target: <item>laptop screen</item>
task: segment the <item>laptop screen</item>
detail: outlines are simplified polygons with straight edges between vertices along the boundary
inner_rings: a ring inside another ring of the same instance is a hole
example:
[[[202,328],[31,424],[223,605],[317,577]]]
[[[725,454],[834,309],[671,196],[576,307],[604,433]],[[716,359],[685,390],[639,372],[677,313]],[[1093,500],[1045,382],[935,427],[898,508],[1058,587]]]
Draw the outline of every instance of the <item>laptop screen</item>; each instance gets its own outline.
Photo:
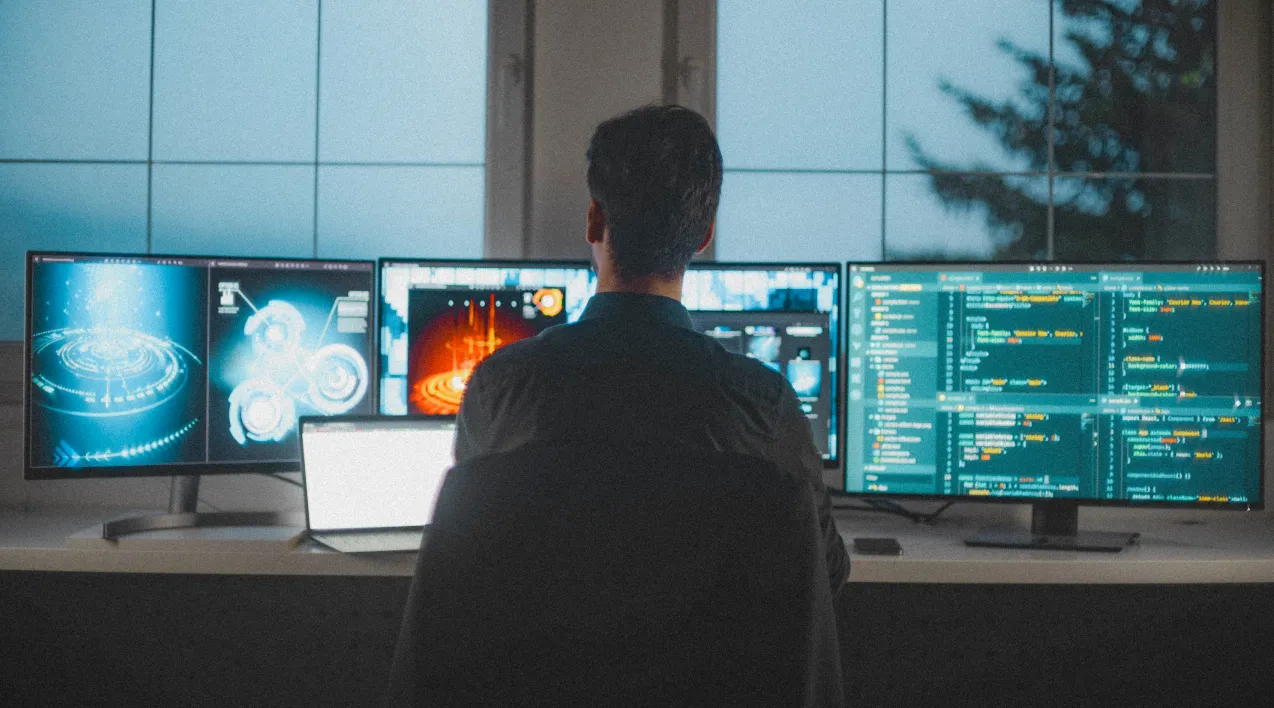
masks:
[[[303,420],[301,437],[307,520],[310,530],[324,531],[428,526],[432,517],[435,501],[446,473],[453,464],[454,419],[446,418],[343,419],[335,418]]]

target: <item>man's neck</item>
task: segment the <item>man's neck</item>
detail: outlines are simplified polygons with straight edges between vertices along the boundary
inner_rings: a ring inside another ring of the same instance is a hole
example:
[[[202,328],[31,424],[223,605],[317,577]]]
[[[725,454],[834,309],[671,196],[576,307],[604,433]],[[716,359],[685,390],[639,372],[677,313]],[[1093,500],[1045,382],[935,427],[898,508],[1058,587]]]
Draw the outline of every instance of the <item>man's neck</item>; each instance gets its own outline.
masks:
[[[597,292],[601,293],[608,292],[657,295],[680,301],[682,296],[683,275],[679,274],[671,278],[666,278],[652,275],[639,278],[623,278],[607,273],[599,274]]]

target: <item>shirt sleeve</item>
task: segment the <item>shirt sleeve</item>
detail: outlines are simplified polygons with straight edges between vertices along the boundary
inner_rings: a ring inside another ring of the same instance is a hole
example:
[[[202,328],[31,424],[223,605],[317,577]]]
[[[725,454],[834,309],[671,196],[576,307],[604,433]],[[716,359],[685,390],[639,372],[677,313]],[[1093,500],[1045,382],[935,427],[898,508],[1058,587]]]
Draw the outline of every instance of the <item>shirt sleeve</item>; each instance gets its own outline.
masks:
[[[834,598],[848,578],[850,571],[850,560],[832,514],[831,496],[823,480],[823,462],[821,454],[814,443],[808,420],[802,413],[794,392],[788,386],[781,404],[779,434],[775,441],[775,460],[782,461],[796,460],[800,467],[800,471],[809,481],[812,486],[825,553],[830,586]]]

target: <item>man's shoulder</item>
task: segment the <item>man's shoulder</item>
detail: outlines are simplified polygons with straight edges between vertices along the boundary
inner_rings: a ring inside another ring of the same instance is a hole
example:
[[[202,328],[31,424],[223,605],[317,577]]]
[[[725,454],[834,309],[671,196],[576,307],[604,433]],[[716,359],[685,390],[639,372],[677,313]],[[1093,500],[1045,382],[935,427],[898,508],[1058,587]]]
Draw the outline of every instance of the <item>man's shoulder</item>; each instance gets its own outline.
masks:
[[[791,389],[787,380],[777,369],[766,363],[739,354],[723,351],[719,369],[721,378],[726,385],[745,390],[750,394],[767,401],[779,402]]]
[[[547,349],[553,344],[552,340],[569,333],[576,325],[563,325],[552,326],[531,337],[513,342],[498,349],[484,359],[475,372],[475,378],[488,379],[504,378],[510,376],[519,376],[542,365]]]
[[[726,350],[713,338],[702,333],[678,328],[663,328],[658,344],[662,348],[672,348],[659,354],[700,360],[699,369],[711,371],[718,384],[754,400],[777,403],[791,390],[787,379],[772,365]],[[495,351],[482,362],[474,378],[492,381],[523,376],[543,368],[551,361],[556,369],[563,349],[588,348],[596,346],[598,341],[613,337],[615,333],[607,329],[607,324],[594,321],[581,322],[551,327],[533,337],[514,342]]]

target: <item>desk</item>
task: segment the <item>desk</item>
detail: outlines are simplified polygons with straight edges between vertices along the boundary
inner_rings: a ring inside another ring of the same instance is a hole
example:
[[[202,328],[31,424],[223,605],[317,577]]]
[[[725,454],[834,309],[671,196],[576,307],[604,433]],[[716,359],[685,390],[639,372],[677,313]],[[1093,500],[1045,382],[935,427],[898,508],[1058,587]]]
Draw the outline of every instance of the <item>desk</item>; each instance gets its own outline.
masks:
[[[896,536],[905,551],[899,558],[852,555],[852,583],[1028,584],[1187,584],[1274,583],[1274,523],[1268,516],[1233,512],[1212,512],[1201,515],[1205,520],[1174,521],[1155,520],[1151,512],[1141,511],[1134,517],[1105,518],[1096,526],[1104,530],[1140,532],[1140,542],[1117,553],[1086,553],[1045,550],[974,548],[963,545],[963,538],[976,532],[979,523],[966,520],[923,527],[901,518],[871,518],[861,514],[837,515],[837,522],[848,549],[854,536]]]
[[[1274,654],[1274,526],[1265,517],[1208,513],[1204,525],[1138,520],[1089,519],[1092,527],[1142,531],[1143,544],[1113,555],[967,548],[959,540],[975,526],[956,518],[928,528],[889,516],[838,515],[844,536],[897,536],[905,550],[899,558],[854,557],[851,584],[841,594],[838,615],[849,694],[855,705],[1254,705],[1267,701],[1268,658]],[[414,560],[410,553],[350,557],[307,545],[282,553],[258,553],[68,549],[63,539],[116,513],[105,510],[0,512],[0,679],[0,693],[16,704],[61,705],[374,705],[384,683]]]
[[[1274,583],[1274,521],[1270,517],[1236,513],[1211,513],[1203,523],[1126,520],[1104,524],[1104,528],[1142,532],[1141,542],[1116,554],[972,548],[961,543],[977,526],[957,520],[924,527],[899,518],[839,512],[836,520],[848,547],[854,536],[894,536],[905,548],[902,557],[853,556],[851,583],[1028,584],[1165,584]],[[64,509],[27,512],[12,510],[0,512],[0,570],[111,573],[159,573],[233,575],[410,577],[414,569],[414,553],[348,555],[337,553],[309,541],[283,553],[246,553],[183,550],[179,541],[168,550],[127,550],[127,545],[99,550],[66,547],[65,538],[122,513],[105,509]]]

